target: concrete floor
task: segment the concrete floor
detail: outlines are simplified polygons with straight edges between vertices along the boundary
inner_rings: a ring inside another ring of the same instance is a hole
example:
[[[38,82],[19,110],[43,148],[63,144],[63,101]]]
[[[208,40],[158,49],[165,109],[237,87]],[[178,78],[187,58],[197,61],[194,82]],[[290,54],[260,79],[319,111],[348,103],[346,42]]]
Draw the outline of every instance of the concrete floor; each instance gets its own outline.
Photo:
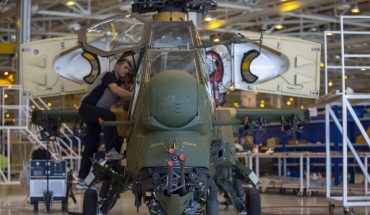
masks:
[[[279,214],[295,214],[293,215],[307,214],[324,215],[329,214],[328,209],[328,202],[324,195],[319,193],[309,197],[299,197],[289,192],[286,194],[282,194],[272,191],[274,192],[265,193],[261,194],[262,214],[266,215]],[[27,202],[27,188],[19,185],[0,185],[0,215],[20,215],[35,214],[33,211],[33,206]],[[133,195],[129,192],[125,192],[121,197],[116,205],[109,214],[112,215],[124,214],[131,215],[133,214],[144,215],[148,214],[147,209],[145,205],[141,207],[138,214],[134,205]],[[74,203],[70,197],[68,211],[70,212],[81,213],[82,209],[83,195],[84,191],[80,190],[74,190],[74,193],[77,199],[77,204]],[[61,212],[61,206],[60,202],[54,202],[52,205],[52,215],[69,214]],[[229,210],[225,211],[225,206],[220,205],[219,215],[232,215],[237,214],[231,207]],[[355,214],[370,214],[370,208],[354,208]],[[337,205],[334,211],[335,215],[343,214],[343,207]],[[44,203],[39,203],[39,214],[44,214]],[[220,196],[220,202],[224,198]]]

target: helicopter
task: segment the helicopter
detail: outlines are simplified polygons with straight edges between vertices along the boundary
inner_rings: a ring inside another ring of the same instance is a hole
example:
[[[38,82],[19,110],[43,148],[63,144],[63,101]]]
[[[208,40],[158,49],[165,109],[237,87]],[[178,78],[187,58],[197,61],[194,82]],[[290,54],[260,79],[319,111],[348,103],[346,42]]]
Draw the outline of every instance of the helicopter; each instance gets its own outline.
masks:
[[[215,9],[217,3],[209,1],[190,1],[147,2],[135,1],[132,5],[132,13],[125,13],[99,21],[81,29],[77,38],[57,39],[59,48],[63,50],[56,60],[52,59],[54,81],[40,81],[40,75],[33,73],[33,77],[24,82],[25,95],[36,96],[45,93],[52,95],[62,92],[69,93],[86,90],[84,83],[92,83],[104,66],[109,67],[111,56],[130,58],[136,72],[133,92],[127,120],[111,122],[101,121],[101,126],[123,126],[128,127],[124,145],[125,166],[114,160],[94,161],[92,170],[85,180],[89,186],[102,182],[99,193],[94,189],[87,189],[84,195],[83,214],[108,214],[124,191],[132,190],[135,200],[135,207],[139,210],[143,203],[147,206],[149,214],[172,215],[185,215],[198,214],[217,215],[219,208],[218,196],[220,191],[226,198],[226,204],[232,205],[238,214],[261,214],[261,204],[258,186],[258,177],[252,170],[242,164],[236,157],[232,138],[227,137],[231,126],[242,127],[247,134],[264,130],[266,121],[280,121],[284,132],[297,132],[309,117],[306,110],[259,109],[246,109],[222,108],[222,97],[216,96],[215,88],[223,95],[232,79],[237,89],[260,90],[265,85],[282,94],[289,90],[311,98],[317,97],[320,46],[315,43],[306,43],[300,46],[312,51],[307,56],[294,59],[301,66],[311,65],[313,75],[299,73],[291,75],[295,81],[287,81],[286,86],[282,81],[270,82],[279,77],[292,67],[291,59],[284,55],[277,55],[275,50],[262,47],[262,41],[271,42],[276,38],[261,37],[249,38],[239,35],[224,44],[232,46],[233,54],[223,58],[219,44],[203,44],[197,29],[191,21],[187,21],[186,11],[203,13],[210,9]],[[36,111],[32,121],[36,124],[43,125],[46,117],[49,125],[57,124],[61,121],[73,121],[79,117],[76,110],[74,115],[69,112],[67,117],[63,117],[63,111]],[[223,74],[215,81],[217,71],[221,71],[220,67],[238,70],[237,75]],[[262,66],[259,73],[253,62],[262,61],[265,65],[267,60],[273,66],[269,68]],[[158,12],[151,21],[139,15],[154,11]],[[22,46],[23,54],[33,53],[32,48]],[[28,90],[30,85],[36,85],[39,91]],[[83,61],[86,69],[75,65]],[[22,57],[35,64],[38,60]],[[74,83],[62,82],[68,79]],[[302,93],[304,87],[309,89]],[[77,40],[78,48],[74,44]]]

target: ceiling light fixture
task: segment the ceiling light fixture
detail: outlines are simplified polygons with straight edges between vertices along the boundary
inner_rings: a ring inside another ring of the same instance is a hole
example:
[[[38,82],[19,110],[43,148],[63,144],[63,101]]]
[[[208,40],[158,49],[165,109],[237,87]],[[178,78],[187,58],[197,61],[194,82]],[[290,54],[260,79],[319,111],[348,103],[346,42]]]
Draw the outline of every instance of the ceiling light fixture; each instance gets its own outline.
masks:
[[[339,1],[336,7],[338,10],[348,10],[350,8],[350,4],[345,0],[340,0],[342,1]]]
[[[220,42],[220,38],[215,38],[214,37],[213,42]]]
[[[279,24],[277,25],[275,25],[275,29],[278,30],[282,30],[283,29],[283,25]]]
[[[280,12],[284,13],[287,12],[293,11],[299,9],[300,5],[298,2],[289,2],[282,4],[282,7],[280,8]]]
[[[214,20],[212,16],[210,14],[206,14],[204,18],[205,23],[206,22],[210,22]]]
[[[76,1],[72,0],[68,1],[65,3],[67,6],[75,6],[76,5]]]
[[[223,20],[214,20],[210,22],[207,27],[207,30],[211,30],[219,28],[225,24],[225,21]]]
[[[357,3],[352,7],[351,12],[352,14],[356,14],[360,13],[360,10],[357,4]]]

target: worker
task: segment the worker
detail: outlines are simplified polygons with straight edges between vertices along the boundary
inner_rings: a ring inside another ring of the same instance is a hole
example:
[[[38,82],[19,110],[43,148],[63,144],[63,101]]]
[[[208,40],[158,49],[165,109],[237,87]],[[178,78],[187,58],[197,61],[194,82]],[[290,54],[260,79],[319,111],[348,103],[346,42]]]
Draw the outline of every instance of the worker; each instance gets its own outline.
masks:
[[[117,116],[109,109],[118,101],[120,97],[127,98],[131,98],[133,93],[120,87],[121,81],[131,70],[131,63],[126,59],[123,58],[116,61],[113,71],[110,71],[100,74],[94,82],[91,88],[86,95],[82,98],[79,110],[79,114],[81,118],[86,124],[86,141],[82,155],[81,164],[78,177],[79,179],[76,188],[81,189],[86,189],[87,185],[85,179],[89,172],[92,165],[92,160],[99,147],[101,127],[100,122],[99,124],[100,119],[104,121],[115,121]],[[105,159],[122,159],[122,155],[118,153],[121,144],[119,140],[116,126],[105,126],[103,129],[104,140],[106,153],[105,154]]]

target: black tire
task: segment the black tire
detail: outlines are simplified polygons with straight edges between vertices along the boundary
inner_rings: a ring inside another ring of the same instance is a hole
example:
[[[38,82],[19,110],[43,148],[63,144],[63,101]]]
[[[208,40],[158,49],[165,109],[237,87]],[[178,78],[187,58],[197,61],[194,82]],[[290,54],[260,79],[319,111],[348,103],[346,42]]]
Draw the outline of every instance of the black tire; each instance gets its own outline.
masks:
[[[85,192],[83,200],[83,214],[86,215],[96,215],[97,213],[98,199],[97,195],[97,191],[93,189],[87,189]]]
[[[206,204],[206,208],[204,214],[207,215],[218,215],[219,213],[219,202],[216,200],[208,200]]]
[[[207,198],[206,206],[205,211],[203,214],[208,215],[218,215],[219,208],[218,195],[218,190],[216,185],[213,179],[209,178],[208,178],[207,182],[209,191]]]
[[[261,215],[261,207],[260,194],[258,189],[254,188],[248,188],[246,193],[245,200],[247,210],[247,214],[250,215]]]

